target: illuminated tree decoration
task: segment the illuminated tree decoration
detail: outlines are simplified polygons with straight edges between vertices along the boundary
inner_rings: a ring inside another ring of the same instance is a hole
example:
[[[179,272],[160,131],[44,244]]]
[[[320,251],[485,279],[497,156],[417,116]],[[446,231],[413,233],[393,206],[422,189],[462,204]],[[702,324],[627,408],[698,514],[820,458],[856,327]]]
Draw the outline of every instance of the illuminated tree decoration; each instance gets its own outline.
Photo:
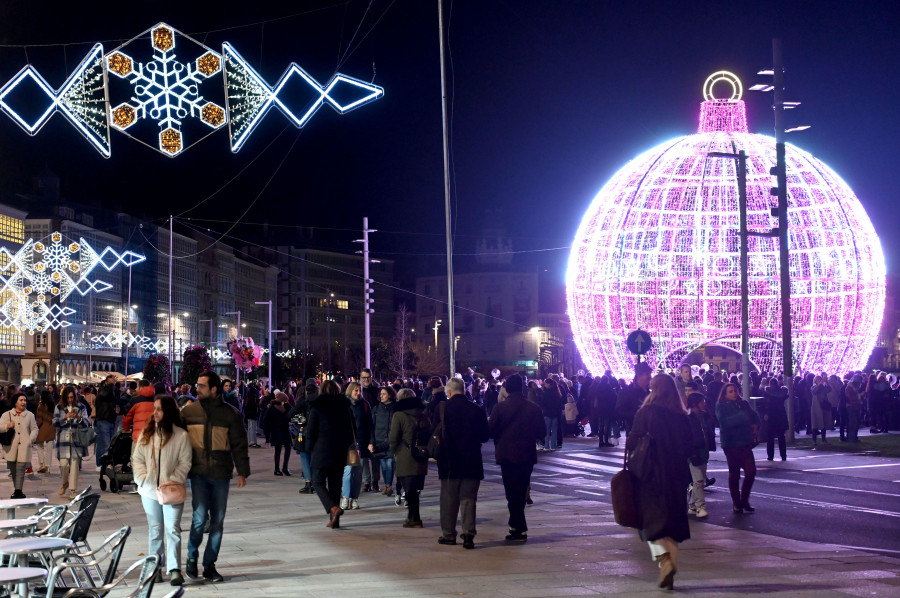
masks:
[[[716,73],[705,86],[698,133],[665,142],[642,154],[620,169],[594,198],[577,231],[567,270],[568,309],[576,342],[589,369],[596,374],[608,369],[619,377],[632,376],[635,357],[627,351],[624,338],[637,327],[650,332],[655,348],[644,357],[652,365],[677,366],[688,353],[703,345],[719,345],[740,351],[740,290],[738,193],[735,160],[707,158],[707,152],[733,152],[732,145],[747,152],[748,227],[753,232],[769,231],[778,224],[770,210],[778,201],[769,191],[776,184],[769,170],[775,163],[775,141],[771,137],[749,133],[738,79],[729,73]],[[880,327],[885,300],[885,263],[879,240],[858,198],[835,172],[808,153],[786,143],[792,326],[795,364],[803,371],[839,374],[863,367],[873,348]],[[777,370],[781,360],[778,238],[753,236],[749,237],[749,267],[751,360],[759,369]],[[731,99],[716,99],[710,90],[719,81],[732,85]]]
[[[12,327],[20,332],[27,331],[31,333],[67,327],[71,324],[65,318],[75,312],[62,304],[71,293],[76,291],[83,296],[91,292],[102,292],[111,288],[111,284],[98,280],[89,280],[90,274],[98,264],[109,272],[120,264],[129,267],[144,261],[146,257],[131,251],[117,252],[108,246],[98,253],[82,238],[77,242],[65,243],[61,233],[55,232],[50,235],[50,243],[29,240],[14,254],[5,247],[0,247],[0,274],[0,295],[8,291],[6,302],[0,308],[0,326]]]
[[[110,157],[109,128],[113,128],[140,140],[141,120],[156,123],[152,138],[143,141],[167,156],[174,157],[213,132],[228,125],[231,151],[237,153],[273,104],[299,128],[304,126],[320,107],[326,103],[342,114],[382,97],[385,93],[381,87],[338,73],[323,86],[292,62],[275,87],[270,87],[226,41],[220,54],[164,23],[160,23],[105,55],[101,44],[95,46],[59,91],[53,91],[32,66],[28,65],[0,89],[0,109],[31,135],[35,135],[57,109],[106,157]],[[47,105],[35,108],[27,98],[36,89],[47,97]],[[186,144],[194,135],[184,129],[195,119],[206,133]],[[124,49],[138,43],[137,52],[152,52],[152,56],[146,63],[135,60],[133,50]],[[207,93],[220,94],[222,106],[206,97]],[[175,51],[182,55],[195,56],[191,61],[180,62]],[[219,76],[224,70],[224,88],[218,88]]]
[[[28,65],[0,89],[0,109],[8,115],[31,136],[35,135],[49,119],[55,111],[59,111],[104,157],[110,157],[109,123],[107,112],[107,85],[102,44],[96,44],[58,91],[54,91],[34,68]],[[23,116],[20,112],[34,112],[34,106],[21,97],[17,98],[17,91],[26,86],[37,89],[46,96],[47,105],[38,107],[38,117]]]

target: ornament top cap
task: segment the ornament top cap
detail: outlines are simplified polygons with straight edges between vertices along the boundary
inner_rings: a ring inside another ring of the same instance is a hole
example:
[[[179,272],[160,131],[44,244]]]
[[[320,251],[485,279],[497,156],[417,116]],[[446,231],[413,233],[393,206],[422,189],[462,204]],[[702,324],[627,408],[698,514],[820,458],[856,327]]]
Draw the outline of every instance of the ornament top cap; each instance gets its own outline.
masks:
[[[706,80],[703,86],[703,96],[706,101],[729,101],[733,102],[741,100],[743,91],[742,84],[739,78],[731,72],[725,71],[717,71],[710,75]],[[722,81],[730,84],[732,89],[731,97],[727,98],[718,98],[713,95],[713,88],[715,84]]]

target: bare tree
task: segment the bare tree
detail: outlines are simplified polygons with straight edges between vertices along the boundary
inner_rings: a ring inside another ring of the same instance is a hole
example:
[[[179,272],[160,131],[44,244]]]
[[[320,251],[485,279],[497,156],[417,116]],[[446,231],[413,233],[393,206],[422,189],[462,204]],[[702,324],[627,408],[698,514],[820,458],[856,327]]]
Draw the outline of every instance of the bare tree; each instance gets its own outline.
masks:
[[[409,315],[405,303],[399,306],[396,328],[394,336],[389,346],[386,358],[387,366],[402,378],[406,377],[406,372],[409,367],[410,340],[409,335]]]
[[[418,341],[410,343],[410,349],[416,360],[416,371],[418,375],[433,375],[446,374],[449,361],[449,356],[446,349],[436,349],[432,344],[427,342]]]

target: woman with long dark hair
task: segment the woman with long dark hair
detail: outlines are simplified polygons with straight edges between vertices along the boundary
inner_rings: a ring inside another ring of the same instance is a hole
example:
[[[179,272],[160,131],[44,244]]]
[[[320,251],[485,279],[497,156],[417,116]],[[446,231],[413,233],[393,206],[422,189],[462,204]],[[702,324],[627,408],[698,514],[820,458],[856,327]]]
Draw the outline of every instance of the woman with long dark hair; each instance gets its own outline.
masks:
[[[149,534],[149,553],[158,555],[161,563],[165,557],[166,569],[170,575],[170,583],[174,586],[182,585],[184,581],[180,568],[182,537],[181,520],[185,503],[163,504],[159,503],[158,488],[168,482],[184,485],[192,464],[192,450],[189,436],[183,425],[177,403],[171,396],[158,394],[155,398],[152,416],[143,429],[132,456],[134,477],[148,522]],[[163,545],[164,535],[166,547],[164,552]]]
[[[720,425],[720,443],[726,456],[729,472],[729,488],[733,504],[733,513],[751,512],[755,511],[748,501],[756,473],[756,467],[752,449],[758,442],[759,417],[747,401],[742,399],[737,385],[729,383],[722,388],[716,407],[716,416]],[[744,474],[743,486],[740,485],[740,475],[743,468]]]
[[[92,425],[85,406],[79,401],[74,387],[66,386],[63,391],[54,411],[53,424],[57,431],[56,439],[57,457],[59,461],[62,482],[58,494],[63,497],[68,489],[70,498],[74,498],[78,492],[78,478],[81,461],[85,455],[85,448],[76,444],[73,432],[75,428],[88,427]]]
[[[635,416],[633,426],[627,437],[626,450],[633,451],[644,438],[649,435],[650,448],[644,470],[649,474],[639,479],[637,489],[641,523],[640,538],[648,543],[652,557],[658,564],[660,569],[658,582],[659,588],[672,589],[677,568],[678,544],[690,538],[690,532],[687,513],[687,496],[685,490],[691,481],[689,462],[692,445],[692,432],[687,413],[672,376],[660,373],[650,381],[650,393]]]
[[[322,504],[329,516],[329,521],[326,526],[333,529],[338,529],[340,525],[340,518],[344,511],[340,506],[343,472],[344,468],[347,464],[348,451],[354,440],[353,422],[348,399],[342,394],[340,385],[332,380],[327,380],[320,386],[320,394],[309,402],[309,413],[307,425],[306,446],[309,452],[314,488]]]
[[[10,444],[3,446],[4,451],[8,466],[12,473],[14,492],[10,498],[27,498],[22,491],[26,467],[31,465],[31,445],[37,439],[38,429],[34,416],[26,407],[27,400],[25,394],[20,393],[15,398],[14,407],[0,416],[0,431],[14,430],[14,434]]]

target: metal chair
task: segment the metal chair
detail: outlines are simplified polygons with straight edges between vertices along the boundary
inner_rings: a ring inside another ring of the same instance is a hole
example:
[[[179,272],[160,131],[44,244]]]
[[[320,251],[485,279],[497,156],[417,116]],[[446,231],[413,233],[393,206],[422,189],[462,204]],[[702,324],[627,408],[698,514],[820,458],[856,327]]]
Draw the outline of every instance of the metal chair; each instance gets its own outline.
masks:
[[[65,516],[67,512],[66,505],[53,505],[48,508],[42,509],[43,511],[27,518],[37,521],[38,525],[32,533],[13,532],[7,537],[11,538],[20,537],[45,536],[51,536],[55,534],[65,522]],[[46,525],[39,527],[43,521]]]
[[[73,498],[64,506],[70,515],[74,515],[81,507],[75,508],[92,490],[92,486],[89,485]],[[37,511],[36,516],[40,516],[44,511],[51,510],[60,506],[61,505],[44,505]]]
[[[134,563],[120,576],[110,583],[94,588],[72,588],[62,595],[62,598],[102,598],[125,582],[126,578],[136,570],[140,570],[139,576],[134,587],[130,588],[130,592],[120,598],[149,598],[152,592],[160,566],[159,555],[149,555]],[[48,589],[52,587],[48,579]],[[52,592],[47,598],[53,596]]]
[[[96,549],[85,552],[68,552],[52,557],[50,575],[47,580],[47,586],[35,588],[35,595],[60,597],[71,590],[73,586],[66,586],[64,578],[65,574],[70,575],[76,588],[104,586],[114,582],[126,541],[131,532],[131,527],[125,526],[106,538],[100,546]],[[100,565],[106,560],[106,570],[95,582],[92,569],[100,570]]]
[[[71,533],[65,537],[73,541],[73,552],[81,549],[92,550],[87,540],[87,535],[92,523],[97,506],[101,497],[100,493],[96,493],[85,496],[79,505],[78,520],[71,529]]]

